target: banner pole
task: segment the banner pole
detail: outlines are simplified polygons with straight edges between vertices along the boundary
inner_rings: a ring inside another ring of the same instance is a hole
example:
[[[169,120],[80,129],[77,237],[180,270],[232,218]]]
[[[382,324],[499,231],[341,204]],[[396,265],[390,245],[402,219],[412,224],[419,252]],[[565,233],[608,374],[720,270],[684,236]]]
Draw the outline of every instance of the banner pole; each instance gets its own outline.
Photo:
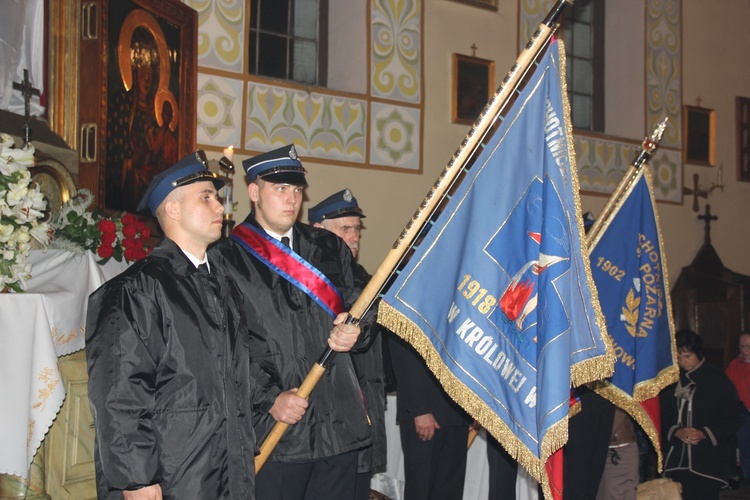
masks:
[[[357,324],[377,299],[378,295],[421,231],[424,225],[433,214],[479,145],[511,98],[524,77],[549,41],[556,28],[556,22],[567,4],[573,4],[573,0],[558,0],[555,5],[537,29],[496,91],[481,113],[457,150],[393,245],[349,312],[348,323]],[[302,397],[308,397],[335,355],[335,351],[327,348],[305,378],[296,394]],[[258,473],[283,435],[288,425],[278,421],[261,445],[259,454],[255,458],[255,471]]]
[[[595,242],[604,226],[605,222],[609,221],[610,215],[617,205],[625,192],[627,192],[636,175],[640,169],[651,157],[658,145],[663,135],[669,117],[665,117],[662,121],[658,123],[651,135],[643,139],[641,152],[626,172],[589,231],[586,238],[588,248],[593,249],[592,243]]]

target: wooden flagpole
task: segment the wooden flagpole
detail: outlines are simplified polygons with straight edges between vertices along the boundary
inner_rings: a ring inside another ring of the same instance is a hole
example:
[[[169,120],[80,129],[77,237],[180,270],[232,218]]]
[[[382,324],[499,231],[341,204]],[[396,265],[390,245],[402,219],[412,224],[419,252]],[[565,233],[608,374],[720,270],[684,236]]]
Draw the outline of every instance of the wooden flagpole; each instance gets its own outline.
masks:
[[[549,41],[556,28],[556,22],[567,4],[573,4],[573,0],[558,0],[555,5],[535,32],[495,93],[478,117],[465,138],[380,265],[349,312],[349,324],[357,324],[371,306],[418,236],[424,225],[433,214],[479,145],[509,101],[524,77]],[[307,398],[324,373],[336,352],[327,348],[308,374],[297,391],[297,395]],[[255,458],[255,468],[257,474],[283,435],[288,425],[282,422],[277,422],[261,445],[259,454]]]

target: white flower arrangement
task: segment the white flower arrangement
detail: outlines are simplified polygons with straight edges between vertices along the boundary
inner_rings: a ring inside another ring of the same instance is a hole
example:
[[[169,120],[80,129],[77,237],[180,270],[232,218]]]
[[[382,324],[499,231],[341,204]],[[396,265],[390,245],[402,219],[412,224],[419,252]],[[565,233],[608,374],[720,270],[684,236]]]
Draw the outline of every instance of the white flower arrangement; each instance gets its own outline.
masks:
[[[99,244],[100,232],[97,227],[99,219],[98,215],[88,210],[94,199],[93,193],[87,189],[79,189],[76,195],[63,204],[60,212],[57,218],[51,222],[54,232],[54,237],[50,244],[50,247],[68,251],[82,256],[87,251],[95,251]]]
[[[24,149],[16,148],[13,140],[8,134],[0,134],[0,252],[2,256],[0,263],[0,292],[22,292],[24,288],[24,281],[31,277],[31,265],[28,260],[32,237],[45,246],[49,244],[52,234],[52,230],[48,223],[41,221],[47,204],[37,185],[31,182],[31,175],[27,167],[34,165],[34,147],[30,145]]]

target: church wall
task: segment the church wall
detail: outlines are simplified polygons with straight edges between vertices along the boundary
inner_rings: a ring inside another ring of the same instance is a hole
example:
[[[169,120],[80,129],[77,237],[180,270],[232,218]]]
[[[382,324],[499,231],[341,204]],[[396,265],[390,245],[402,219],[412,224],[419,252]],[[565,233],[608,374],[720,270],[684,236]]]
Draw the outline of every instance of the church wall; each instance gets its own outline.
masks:
[[[696,98],[701,97],[701,106],[716,110],[716,165],[723,165],[724,190],[714,190],[708,200],[700,199],[700,212],[708,202],[711,206],[711,211],[720,218],[711,224],[711,241],[724,265],[736,272],[750,275],[750,223],[750,183],[736,181],[736,144],[735,96],[750,97],[750,67],[745,63],[750,45],[750,30],[746,29],[750,16],[750,3],[740,0],[729,0],[722,2],[720,10],[711,0],[689,0],[683,2],[682,31],[683,53],[683,71],[682,86],[683,104],[696,106]],[[693,195],[685,195],[683,205],[660,204],[659,208],[671,277],[674,283],[682,267],[689,264],[703,243],[704,235],[704,222],[696,219],[696,213],[692,211]],[[717,168],[686,165],[682,183],[692,189],[693,173],[699,174],[701,187],[706,188],[717,181]]]
[[[422,92],[421,173],[406,173],[370,168],[366,165],[349,166],[303,158],[309,170],[310,186],[302,213],[306,221],[307,208],[331,193],[348,186],[353,190],[366,214],[361,261],[371,272],[378,266],[399,233],[465,136],[469,127],[451,123],[452,53],[472,55],[472,44],[477,45],[476,56],[495,61],[495,84],[502,80],[518,54],[519,2],[502,2],[499,11],[495,12],[446,0],[422,1]],[[682,48],[681,104],[695,105],[697,96],[702,99],[702,105],[716,110],[717,126],[716,165],[723,165],[724,192],[715,189],[708,201],[720,220],[712,222],[712,241],[725,265],[735,271],[750,275],[750,264],[745,247],[750,241],[745,220],[750,214],[750,183],[735,182],[736,149],[734,103],[736,95],[750,97],[750,70],[742,61],[750,45],[750,32],[743,26],[750,17],[750,4],[743,0],[726,0],[718,10],[712,0],[690,0],[681,3]],[[618,65],[609,77],[608,90],[623,98],[614,100],[614,107],[607,109],[608,127],[622,140],[639,143],[645,134],[645,80],[643,59],[645,40],[643,11],[628,30],[618,29],[615,36],[623,43],[608,56],[607,64]],[[692,196],[686,195],[682,203],[673,201],[658,204],[671,277],[675,280],[682,267],[690,263],[703,242],[703,224],[692,209]],[[701,188],[707,187],[717,179],[717,168],[686,165],[674,188],[678,194],[681,185],[692,187],[692,174],[699,173]],[[236,179],[235,198],[239,203],[234,219],[242,219],[250,209],[242,180]],[[583,209],[598,213],[606,201],[606,196],[583,194]],[[622,78],[635,72],[638,87],[623,83]],[[212,142],[203,143],[199,145],[219,150],[227,144]],[[671,153],[678,156],[679,146],[674,146]],[[236,164],[245,156],[236,153]],[[633,16],[632,5],[625,14]],[[700,208],[702,212],[706,200],[701,199]],[[616,10],[618,2],[609,2]],[[643,2],[654,6],[660,2]]]

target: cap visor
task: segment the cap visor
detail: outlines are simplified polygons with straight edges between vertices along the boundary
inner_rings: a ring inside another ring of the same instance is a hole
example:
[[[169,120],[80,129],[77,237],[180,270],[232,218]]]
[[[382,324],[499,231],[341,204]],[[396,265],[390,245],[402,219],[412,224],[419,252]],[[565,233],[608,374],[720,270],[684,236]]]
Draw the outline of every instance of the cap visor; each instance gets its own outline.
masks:
[[[304,174],[300,172],[279,172],[271,174],[258,176],[263,180],[271,183],[282,184],[286,184],[302,186],[306,186],[308,185]]]
[[[361,210],[358,211],[354,209],[350,209],[344,211],[326,215],[325,214],[324,219],[334,219],[338,218],[354,216],[362,218],[366,217]]]

